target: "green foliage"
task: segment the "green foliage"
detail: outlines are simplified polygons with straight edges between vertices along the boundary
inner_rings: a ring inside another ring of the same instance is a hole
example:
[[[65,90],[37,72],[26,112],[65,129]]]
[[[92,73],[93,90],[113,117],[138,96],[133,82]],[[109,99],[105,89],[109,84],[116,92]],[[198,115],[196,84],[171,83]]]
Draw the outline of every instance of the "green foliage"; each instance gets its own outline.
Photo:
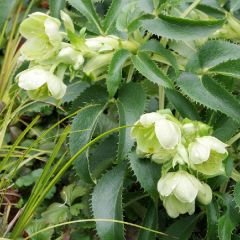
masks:
[[[156,239],[238,239],[240,219],[240,180],[239,165],[240,93],[239,89],[240,69],[240,34],[239,1],[233,0],[214,1],[152,0],[52,0],[48,1],[50,17],[44,14],[47,1],[31,1],[28,8],[26,1],[0,1],[0,27],[2,31],[0,38],[1,51],[0,94],[0,187],[1,218],[0,238],[19,239],[26,235],[35,240],[66,239],[81,239],[92,240],[98,238],[102,240],[123,239],[151,240]],[[26,16],[33,5],[31,12],[40,10],[21,23],[21,18]],[[22,6],[15,16],[11,16],[18,3]],[[25,26],[21,36],[18,32],[18,23]],[[20,36],[28,37],[21,48]],[[49,228],[33,237],[30,236],[44,228]],[[31,47],[31,51],[26,51],[26,44]],[[159,230],[167,234],[159,236]],[[41,100],[41,92],[46,98]]]
[[[126,162],[120,164],[107,173],[103,176],[95,187],[93,192],[92,199],[92,209],[94,218],[99,219],[114,219],[121,220],[123,219],[122,200],[123,182],[125,174],[126,168]],[[101,222],[97,222],[96,227],[99,235],[101,239],[124,239],[124,232],[123,225],[118,224],[114,223]],[[111,182],[111,184],[108,183]]]

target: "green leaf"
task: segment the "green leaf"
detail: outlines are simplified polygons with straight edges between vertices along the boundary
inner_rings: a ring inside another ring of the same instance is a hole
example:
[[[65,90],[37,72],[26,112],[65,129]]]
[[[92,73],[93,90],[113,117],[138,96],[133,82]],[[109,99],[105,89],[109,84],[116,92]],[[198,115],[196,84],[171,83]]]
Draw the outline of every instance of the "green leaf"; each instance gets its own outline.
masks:
[[[218,223],[218,231],[219,239],[222,240],[231,239],[232,231],[234,230],[235,226],[235,225],[231,219],[229,214],[227,211],[223,216],[219,218]]]
[[[186,67],[187,71],[197,71],[201,69],[205,71],[219,64],[230,60],[239,59],[240,53],[240,46],[236,44],[221,40],[210,40],[204,44],[188,63]]]
[[[35,183],[42,173],[43,171],[44,170],[40,168],[40,169],[35,170],[24,176],[21,176],[21,177],[17,179],[16,184],[19,187],[27,187]]]
[[[225,15],[224,10],[223,12],[221,8],[214,7],[209,5],[202,4],[198,4],[196,8],[197,9],[203,12],[212,17],[217,18],[221,18],[221,19],[225,17]]]
[[[191,239],[190,238],[195,227],[198,221],[199,217],[198,215],[191,215],[193,216],[188,216],[177,220],[169,227],[165,233],[171,236],[167,237],[162,237],[161,240],[168,240],[173,239],[173,236],[178,239],[185,240]]]
[[[136,83],[129,83],[119,90],[119,97],[117,103],[117,105],[119,113],[119,125],[122,126],[126,125],[131,126],[136,122],[143,113],[145,108],[145,94],[143,89],[141,85]],[[122,161],[131,149],[134,143],[134,141],[130,136],[130,128],[126,128],[128,129],[121,129],[119,132],[118,156],[118,161]]]
[[[194,120],[199,120],[200,118],[196,108],[189,100],[180,93],[179,92],[174,90],[166,89],[165,91],[166,95],[169,100],[174,106],[179,113],[180,113],[182,117],[187,118]]]
[[[213,200],[210,204],[206,206],[207,224],[207,232],[206,239],[209,240],[215,239],[215,238],[217,235],[217,229],[218,219],[219,215],[216,201]]]
[[[112,31],[115,27],[116,20],[118,16],[122,10],[127,1],[125,0],[112,0],[111,6],[110,7],[103,22],[103,26],[106,34],[108,34],[112,32]]]
[[[117,154],[117,150],[118,136],[115,134],[106,138],[99,142],[99,144],[95,144],[95,146],[90,149],[89,154],[89,167],[91,176],[94,182],[96,182],[96,178],[97,180],[107,168],[109,168],[115,159]]]
[[[101,218],[106,219],[114,219],[121,220],[123,219],[122,200],[123,181],[124,179],[126,168],[126,162],[123,162],[108,172],[103,176],[95,187],[93,192],[92,199],[92,204],[93,216],[97,219]],[[102,240],[110,240],[114,239],[123,240],[124,238],[124,228],[122,224],[113,223],[109,222],[96,222],[96,228],[98,234]]]
[[[0,10],[1,8],[0,15],[0,31],[2,31],[2,29],[7,19],[11,17],[11,15],[15,9],[16,5],[16,3],[19,1],[13,0],[0,0]]]
[[[159,41],[152,39],[142,45],[139,49],[140,52],[146,52],[144,51],[151,52],[155,53],[165,58],[171,65],[174,69],[177,74],[179,72],[177,62],[175,57],[170,50],[167,49],[161,45]]]
[[[90,85],[85,82],[81,82],[83,81],[79,82],[75,82],[68,85],[67,88],[66,93],[62,99],[62,103],[72,102],[73,101],[78,97],[79,97],[82,92]]]
[[[161,176],[161,167],[160,165],[155,163],[148,159],[141,159],[137,156],[135,152],[133,152],[128,155],[130,162],[131,169],[132,169],[138,181],[146,192],[150,194],[150,195],[153,199],[157,199],[159,198],[159,194],[157,190],[157,183]]]
[[[142,226],[155,230],[156,229],[158,229],[158,211],[157,204],[155,204],[151,201],[150,200],[146,214],[143,221]],[[153,233],[148,231],[142,230],[141,229],[138,238],[138,240],[151,240],[156,239],[156,234]]]
[[[97,122],[101,113],[102,113],[104,109],[104,105],[100,104],[100,105],[89,106],[89,107],[84,109],[77,114],[73,121],[72,126],[72,132],[69,139],[70,152],[72,156],[76,153],[86,144],[90,141],[92,137],[96,127]],[[89,171],[88,156],[87,154],[82,154],[75,160],[74,165],[74,167],[77,173],[80,177],[82,179],[87,182],[91,182],[91,179]]]
[[[120,49],[114,53],[112,60],[110,64],[109,69],[107,80],[106,82],[108,91],[109,93],[109,97],[112,98],[115,94],[120,84],[122,77],[122,69],[126,61],[131,55],[131,53],[125,49]]]
[[[82,208],[83,210],[85,207],[85,205],[81,203],[76,203],[78,204],[75,204],[71,206],[70,207],[70,214],[74,216],[78,216]]]
[[[236,204],[240,210],[240,182],[239,182],[237,183],[236,184],[234,188],[234,192],[233,195],[234,196],[234,200],[236,203]]]
[[[222,117],[224,118],[218,119],[218,124],[215,128],[213,135],[222,141],[225,142],[231,138],[237,131],[240,127],[240,124],[234,121],[230,118],[226,116]]]
[[[240,60],[238,59],[236,60],[230,60],[226,62],[221,63],[218,65],[208,70],[208,72],[214,73],[215,74],[219,74],[227,76],[235,77],[236,78],[240,78],[240,68],[239,70],[240,64]]]
[[[64,186],[62,191],[61,192],[61,197],[64,202],[70,206],[72,205],[75,200],[76,199],[85,195],[87,191],[87,188],[84,187],[76,184],[77,183],[73,183],[67,186]]]
[[[238,101],[231,94],[215,81],[212,78],[205,76],[200,80],[197,75],[189,73],[183,73],[177,80],[177,84],[180,88],[183,93],[187,95],[193,100],[207,107],[216,111],[219,111],[239,122],[240,120],[240,105]]]
[[[102,27],[96,12],[94,8],[91,0],[67,0],[71,6],[72,5],[75,8],[88,19],[89,23],[89,27],[90,25],[96,33],[101,34],[103,33]]]
[[[163,15],[160,15],[158,19],[146,20],[142,20],[142,24],[145,29],[154,34],[160,36],[176,40],[196,40],[200,38],[205,38],[220,28],[224,22],[224,20],[198,20],[186,19]]]
[[[30,225],[27,226],[25,230],[29,236],[43,229],[44,228],[48,227],[48,224],[44,221],[41,219],[39,220],[35,220],[31,221]],[[51,239],[52,236],[54,231],[53,229],[49,229],[49,230],[44,231],[40,233],[33,237],[31,237],[31,240],[44,240]]]
[[[132,60],[135,67],[141,74],[151,81],[158,84],[159,85],[161,85],[167,88],[173,88],[173,85],[171,81],[168,77],[168,76],[163,73],[157,66],[153,60],[152,61],[148,54],[141,52],[140,52],[136,55],[132,56]]]
[[[41,214],[42,218],[44,218],[44,220],[50,224],[56,224],[68,221],[70,218],[70,216],[69,207],[63,204],[59,203],[54,203],[50,205],[46,211]]]
[[[237,0],[230,0],[230,11],[232,12],[236,11],[240,9],[240,2]]]
[[[60,12],[65,6],[65,0],[49,0],[50,10],[50,14],[52,17],[59,18],[60,14]]]

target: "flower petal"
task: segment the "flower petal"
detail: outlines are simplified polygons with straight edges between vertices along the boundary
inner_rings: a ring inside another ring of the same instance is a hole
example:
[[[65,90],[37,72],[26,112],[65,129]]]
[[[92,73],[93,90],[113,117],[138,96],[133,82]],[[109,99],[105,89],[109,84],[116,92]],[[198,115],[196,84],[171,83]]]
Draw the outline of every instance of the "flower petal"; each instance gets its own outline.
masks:
[[[157,121],[163,119],[164,119],[164,117],[158,113],[154,112],[150,113],[143,114],[140,118],[140,120],[139,120],[141,124],[145,127],[147,127],[153,124]]]
[[[202,183],[197,196],[198,201],[205,205],[207,205],[211,202],[212,198],[212,191],[210,187],[208,187],[210,186],[204,183]]]
[[[190,203],[194,201],[197,195],[198,191],[198,180],[196,179],[191,175],[186,172],[183,171],[179,172],[181,171],[177,172],[178,176],[178,183],[173,192],[173,193],[179,201],[184,202]]]
[[[189,158],[191,163],[194,164],[200,164],[208,160],[210,155],[210,147],[202,144],[203,143],[197,142],[193,142],[195,143],[191,143],[188,148],[189,154]]]
[[[181,138],[181,131],[178,125],[175,123],[171,121],[165,119],[161,119],[161,120],[156,121],[155,126],[155,132],[159,142],[163,148],[167,149],[171,149],[175,147],[180,142]]]
[[[34,90],[39,88],[46,83],[47,79],[46,75],[46,71],[42,69],[38,68],[33,68],[22,72],[17,76],[18,78],[18,83],[19,87],[25,90]]]
[[[47,81],[48,87],[48,88],[54,98],[59,99],[60,99],[65,95],[67,87],[63,82],[63,81],[56,76],[50,73],[49,74]]]
[[[227,152],[226,148],[228,145],[222,142],[218,139],[214,137],[210,136],[203,136],[205,137],[198,138],[197,141],[207,146],[208,146],[215,151],[221,154],[223,154]]]
[[[170,173],[168,173],[158,181],[157,187],[158,191],[160,194],[160,196],[169,196],[173,191],[177,185],[178,183],[178,177],[176,177],[176,173],[168,172]]]

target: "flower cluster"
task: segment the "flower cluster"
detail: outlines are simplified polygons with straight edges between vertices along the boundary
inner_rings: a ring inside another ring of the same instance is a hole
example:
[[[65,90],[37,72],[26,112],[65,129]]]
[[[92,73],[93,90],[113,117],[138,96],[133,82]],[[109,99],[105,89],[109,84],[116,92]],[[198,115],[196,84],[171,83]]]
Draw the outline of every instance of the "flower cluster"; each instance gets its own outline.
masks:
[[[69,15],[62,11],[61,16],[66,32],[61,31],[61,22],[57,19],[42,13],[38,12],[29,15],[27,19],[23,21],[20,27],[20,33],[26,40],[21,49],[21,54],[20,59],[30,61],[29,68],[24,71],[19,73],[17,77],[18,84],[20,88],[27,90],[30,96],[38,99],[48,97],[50,93],[55,99],[61,99],[64,95],[66,91],[66,84],[63,82],[66,69],[68,69],[72,75],[79,73],[79,72],[89,76],[93,80],[97,78],[106,68],[112,58],[113,51],[120,47],[126,48],[130,50],[135,47],[130,44],[126,40],[122,40],[115,36],[100,36],[85,39],[85,29],[81,29],[80,33],[76,33],[73,23]]]
[[[180,121],[175,118],[170,111],[165,110],[157,112],[149,113],[142,115],[138,121],[134,125],[131,131],[131,135],[137,141],[137,154],[141,157],[150,158],[155,162],[159,164],[163,164],[163,175],[159,180],[157,188],[167,212],[169,216],[175,218],[182,214],[187,213],[192,214],[195,210],[195,199],[205,205],[210,204],[212,197],[212,192],[210,187],[204,182],[199,180],[196,176],[201,176],[203,179],[219,175],[224,173],[223,160],[227,157],[228,153],[226,149],[227,145],[211,135],[212,129],[207,125],[201,122],[187,119]],[[172,168],[176,172],[170,171]]]

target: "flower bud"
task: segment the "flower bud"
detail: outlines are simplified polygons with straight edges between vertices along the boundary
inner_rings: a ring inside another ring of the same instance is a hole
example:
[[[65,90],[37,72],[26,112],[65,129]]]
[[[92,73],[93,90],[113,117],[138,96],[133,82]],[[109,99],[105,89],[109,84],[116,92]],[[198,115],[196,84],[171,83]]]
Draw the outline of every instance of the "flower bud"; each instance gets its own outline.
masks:
[[[73,65],[74,70],[77,70],[83,65],[84,61],[83,55],[79,52],[75,51],[73,48],[69,46],[70,47],[66,47],[61,50],[58,55],[59,60],[63,63]]]
[[[222,173],[222,161],[227,157],[228,153],[226,149],[227,145],[222,142],[216,138],[211,136],[203,136],[205,137],[196,138],[195,142],[191,143],[188,148],[190,165],[194,169],[207,175],[216,175]]]
[[[206,184],[202,183],[196,178],[190,174],[185,171],[174,172],[168,173],[163,177],[159,180],[157,188],[161,198],[163,202],[163,206],[164,206],[167,212],[170,217],[175,218],[182,214],[189,213],[190,215],[194,213],[195,209],[195,201],[197,197],[198,197],[204,205],[210,203],[212,197],[211,193],[211,189]]]
[[[99,52],[111,51],[119,47],[119,39],[115,36],[108,36],[104,37],[101,36],[97,37],[86,39],[85,43],[86,45],[90,50],[90,51]]]
[[[53,97],[57,99],[61,99],[64,95],[66,91],[66,86],[61,79],[60,79],[56,76],[50,72],[46,70],[39,67],[36,67],[29,69],[22,72],[17,75],[18,83],[19,87],[25,90],[30,91],[39,89],[46,86]]]

